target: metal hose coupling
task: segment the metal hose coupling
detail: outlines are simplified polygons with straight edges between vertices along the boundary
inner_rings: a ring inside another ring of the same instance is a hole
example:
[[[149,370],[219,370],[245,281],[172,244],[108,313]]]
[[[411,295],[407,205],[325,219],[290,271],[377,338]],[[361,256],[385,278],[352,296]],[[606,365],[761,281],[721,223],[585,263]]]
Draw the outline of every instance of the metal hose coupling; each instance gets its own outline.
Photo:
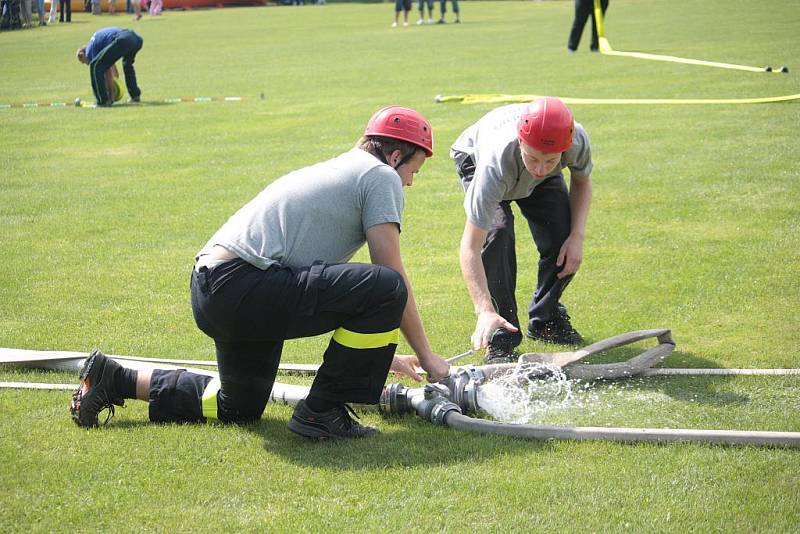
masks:
[[[384,387],[380,396],[378,407],[380,413],[385,416],[397,416],[412,412],[413,410],[409,393],[412,390],[399,383],[394,383]]]
[[[463,414],[471,414],[478,412],[477,392],[479,386],[486,382],[486,377],[484,373],[481,369],[471,365],[458,368],[449,376],[441,382],[451,391],[447,398],[457,405]]]
[[[437,383],[427,384],[424,388],[410,389],[399,383],[390,384],[384,387],[378,403],[379,412],[385,416],[395,416],[402,415],[416,411],[425,419],[442,418],[445,412],[452,410],[448,407],[440,416],[441,407],[445,402],[454,405],[460,414],[478,413],[477,391],[479,386],[486,381],[486,377],[482,370],[474,366],[466,366],[458,368],[446,378]]]
[[[459,406],[449,400],[450,390],[445,384],[427,384],[424,389],[424,400],[416,404],[416,410],[419,416],[435,424],[444,425],[448,413],[452,412],[461,413]]]

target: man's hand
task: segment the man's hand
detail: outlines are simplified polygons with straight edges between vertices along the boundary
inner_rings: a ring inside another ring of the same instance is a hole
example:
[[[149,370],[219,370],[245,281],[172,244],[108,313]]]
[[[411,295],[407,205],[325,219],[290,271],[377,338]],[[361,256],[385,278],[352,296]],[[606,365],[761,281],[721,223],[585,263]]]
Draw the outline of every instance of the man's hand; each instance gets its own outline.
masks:
[[[428,382],[432,383],[441,381],[443,379],[449,376],[450,372],[450,364],[444,359],[435,354],[428,357],[422,365],[427,374]]]
[[[517,333],[518,329],[501,316],[494,312],[486,311],[479,313],[475,330],[471,337],[472,347],[475,351],[488,346],[491,336],[496,329],[501,328]]]
[[[393,373],[406,376],[420,383],[423,379],[416,370],[419,365],[419,362],[416,356],[395,355],[391,364],[390,371]]]
[[[562,267],[561,271],[557,274],[557,278],[561,279],[576,273],[581,265],[583,256],[583,238],[570,235],[563,244],[561,248],[556,262],[557,266]]]
[[[395,355],[390,368],[391,372],[408,377],[420,383],[424,379],[417,371],[420,366],[426,371],[429,382],[437,382],[449,376],[449,371],[450,367],[448,362],[437,355],[432,355],[427,358],[425,364],[421,365],[419,359],[415,356],[399,355]]]

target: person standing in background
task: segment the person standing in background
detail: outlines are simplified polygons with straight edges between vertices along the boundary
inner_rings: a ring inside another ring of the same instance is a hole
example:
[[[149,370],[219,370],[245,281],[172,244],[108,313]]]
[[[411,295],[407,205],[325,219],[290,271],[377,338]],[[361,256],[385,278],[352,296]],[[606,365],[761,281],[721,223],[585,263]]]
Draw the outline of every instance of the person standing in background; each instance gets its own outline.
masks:
[[[60,11],[59,22],[71,22],[71,0],[59,0],[59,9]],[[64,19],[66,15],[66,20]],[[52,0],[50,1],[56,1]]]
[[[399,22],[399,18],[401,11],[404,12],[404,19],[403,26],[408,26],[408,16],[410,11],[412,7],[412,0],[395,0],[395,19],[392,25],[393,28],[398,26]]]
[[[48,24],[52,24],[56,22],[57,8],[57,4],[56,0],[51,0],[51,3],[49,15],[47,22]]]
[[[418,0],[419,16],[419,20],[417,21],[417,25],[425,24],[424,8],[427,3],[428,13],[427,23],[432,25],[433,21],[432,19],[433,5],[434,4],[433,0]]]
[[[586,23],[590,15],[592,20],[592,38],[590,46],[591,51],[595,52],[599,52],[599,42],[597,28],[597,22],[595,19],[595,0],[575,0],[575,10],[574,19],[568,42],[568,53],[574,53],[577,49]],[[602,13],[604,15],[608,6],[609,0],[599,0]]]
[[[437,22],[437,24],[442,24],[446,23],[445,17],[446,11],[446,0],[440,0],[440,18]],[[455,16],[454,23],[460,23],[460,12],[458,0],[451,0],[453,12]]]
[[[20,14],[23,29],[24,28],[28,28],[32,26],[32,0],[22,0]]]
[[[44,0],[37,0],[37,11],[39,22],[38,26],[46,26],[47,24],[44,18]]]

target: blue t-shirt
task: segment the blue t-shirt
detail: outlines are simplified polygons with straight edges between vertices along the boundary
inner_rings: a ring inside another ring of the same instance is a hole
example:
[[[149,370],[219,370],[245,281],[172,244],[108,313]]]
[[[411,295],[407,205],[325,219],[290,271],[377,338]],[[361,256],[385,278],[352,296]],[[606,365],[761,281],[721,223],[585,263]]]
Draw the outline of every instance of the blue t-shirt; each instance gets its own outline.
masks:
[[[87,44],[85,52],[88,60],[92,61],[97,54],[110,44],[112,43],[116,36],[122,29],[118,27],[107,27],[95,32]]]

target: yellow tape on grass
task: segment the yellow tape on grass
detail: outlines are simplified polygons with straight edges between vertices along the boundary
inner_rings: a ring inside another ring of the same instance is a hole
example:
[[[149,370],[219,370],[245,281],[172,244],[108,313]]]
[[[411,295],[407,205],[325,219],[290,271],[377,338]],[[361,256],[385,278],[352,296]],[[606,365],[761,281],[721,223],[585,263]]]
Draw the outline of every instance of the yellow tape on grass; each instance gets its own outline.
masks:
[[[784,73],[788,72],[788,68],[783,66],[779,69],[773,69],[769,66],[763,67],[757,67],[727,63],[683,58],[679,57],[636,52],[617,51],[613,49],[605,35],[603,14],[601,6],[600,0],[594,0],[594,11],[598,37],[600,53],[606,55],[632,57],[640,59],[662,61],[696,65],[755,72],[767,72]]]
[[[681,105],[698,105],[721,104],[725,105],[738,104],[749,104],[770,103],[800,100],[800,93],[786,96],[728,99],[606,99],[559,97],[565,104],[572,105],[588,104],[595,105]],[[529,102],[545,95],[538,95],[524,94],[520,95],[498,94],[468,94],[462,95],[436,96],[436,102],[459,102],[465,104],[504,103]]]

